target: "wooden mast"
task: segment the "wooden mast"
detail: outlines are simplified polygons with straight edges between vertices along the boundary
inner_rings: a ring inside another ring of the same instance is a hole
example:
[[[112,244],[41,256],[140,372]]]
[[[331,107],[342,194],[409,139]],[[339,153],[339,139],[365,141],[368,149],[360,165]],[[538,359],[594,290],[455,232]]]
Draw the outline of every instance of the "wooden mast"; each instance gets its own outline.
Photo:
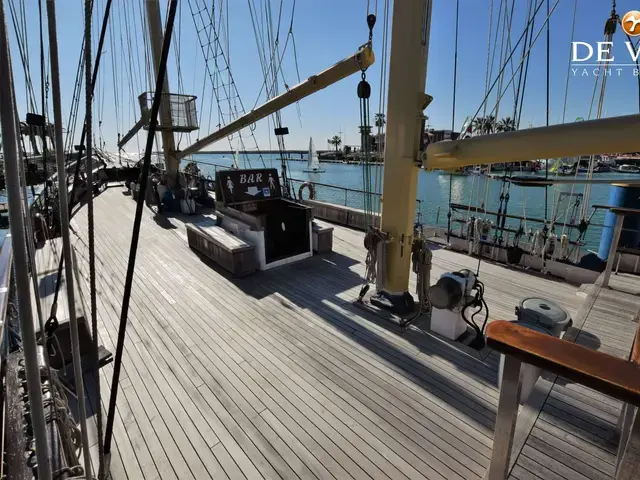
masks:
[[[386,251],[386,272],[381,293],[389,297],[407,297],[410,271],[418,171],[417,165],[423,132],[423,111],[428,102],[425,92],[432,0],[408,0],[401,2],[394,2],[389,74],[386,138],[385,142],[381,229],[390,236]]]
[[[172,186],[176,184],[178,170],[180,162],[176,155],[175,144],[172,127],[172,120],[170,106],[168,101],[170,93],[168,75],[165,75],[164,86],[163,88],[164,96],[160,109],[160,123],[163,127],[161,132],[163,144],[164,157],[169,181]],[[159,0],[146,0],[146,10],[149,28],[149,35],[153,59],[154,74],[157,78],[161,59],[163,40],[163,32]]]

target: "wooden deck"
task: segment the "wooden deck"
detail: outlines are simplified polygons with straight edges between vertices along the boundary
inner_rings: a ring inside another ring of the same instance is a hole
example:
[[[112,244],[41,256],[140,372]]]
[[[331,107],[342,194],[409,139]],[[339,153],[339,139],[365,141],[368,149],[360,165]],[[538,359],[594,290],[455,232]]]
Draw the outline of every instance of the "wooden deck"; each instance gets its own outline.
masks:
[[[402,336],[352,305],[360,288],[364,265],[363,234],[336,226],[334,230],[334,252],[237,280],[206,263],[186,246],[185,219],[158,217],[145,208],[141,230],[118,401],[111,472],[114,479],[199,478],[424,478],[465,479],[482,478],[488,468],[498,399],[497,379],[498,355],[475,355],[421,331],[419,322]],[[611,479],[616,443],[615,427],[620,408],[619,402],[560,379],[539,380],[534,403],[521,410],[511,479]],[[480,270],[492,319],[514,319],[514,307],[526,296],[542,296],[563,305],[574,317],[577,328],[568,334],[576,341],[623,357],[630,351],[638,305],[635,295],[592,287],[586,299],[575,295],[579,288],[484,262]],[[99,333],[103,345],[114,353],[135,204],[115,186],[95,199],[96,245]],[[87,209],[81,209],[73,221],[78,267],[85,280],[82,291],[88,294]],[[439,249],[433,257],[432,280],[446,271],[477,267],[477,259]],[[101,371],[102,405],[106,408],[113,369],[110,364]],[[97,439],[92,416],[91,439]],[[612,284],[623,283],[620,277],[612,277]],[[94,444],[91,457],[98,459]]]

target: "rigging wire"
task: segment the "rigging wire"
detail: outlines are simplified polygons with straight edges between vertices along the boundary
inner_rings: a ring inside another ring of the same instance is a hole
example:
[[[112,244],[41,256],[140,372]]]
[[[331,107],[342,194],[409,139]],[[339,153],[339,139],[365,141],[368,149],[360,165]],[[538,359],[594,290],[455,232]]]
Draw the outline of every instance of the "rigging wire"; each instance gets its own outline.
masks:
[[[555,10],[559,3],[559,0],[556,0],[554,5],[546,19],[544,23],[533,40],[529,48],[526,53],[528,59],[530,51],[542,32],[542,30]],[[515,77],[515,75],[511,77],[511,78],[504,91],[500,94],[500,98],[505,94]],[[520,42],[524,37],[524,31],[516,45],[510,54],[509,58],[514,54]],[[482,104],[478,108],[474,115],[471,119],[475,119],[482,108]],[[498,76],[502,74],[507,65],[506,63],[510,59],[507,59],[501,71]],[[496,84],[499,78],[496,78],[491,87],[490,92],[492,91]],[[536,13],[544,3],[545,0],[541,0],[541,1],[536,10]],[[523,63],[524,58],[519,64],[516,71],[521,67]],[[487,97],[486,96],[482,103],[487,101]]]
[[[525,73],[525,69],[520,69],[518,75],[518,81],[515,95],[514,96],[514,107],[512,119],[517,130],[519,128],[518,117],[518,110],[519,102],[521,101],[520,97],[521,93],[524,97],[524,89],[520,90],[523,85],[523,74]],[[523,43],[522,56],[524,59],[526,50],[529,40],[529,31],[528,27],[526,30],[525,39]],[[527,12],[525,18],[527,21],[530,18],[533,4],[533,0],[529,0],[528,3]]]
[[[605,42],[611,42],[619,19],[615,9],[615,0],[613,0],[611,13],[605,24],[604,37]],[[607,75],[603,75],[600,84],[600,91],[596,114],[596,118],[601,118],[607,81]],[[586,184],[584,190],[584,201],[582,207],[581,219],[585,220],[587,216],[587,211],[589,203],[591,190],[591,184]],[[599,76],[596,76],[593,93],[588,115],[588,119],[591,119],[593,104],[595,97],[598,84]],[[587,179],[593,179],[593,172],[595,161],[595,155],[590,156]],[[604,51],[604,58],[599,62],[600,66],[606,65],[609,60],[611,53],[610,49]],[[576,173],[580,164],[580,158],[576,167]]]
[[[577,11],[578,0],[574,0],[574,4],[572,26],[570,40],[569,58],[565,86],[563,106],[562,117],[562,123],[565,123],[566,119],[566,113],[571,66],[572,44],[575,32],[575,28]],[[573,198],[574,190],[576,184],[575,183],[571,185],[570,198]],[[571,202],[568,202],[565,214],[565,219],[567,218]],[[561,232],[561,236],[565,234],[566,224],[566,220]],[[560,170],[556,169],[556,179]],[[578,168],[576,170],[574,177],[577,176]]]
[[[378,156],[378,160],[382,159],[384,154],[381,140],[383,136],[382,130],[386,121],[386,97],[387,77],[388,51],[389,13],[389,0],[384,0],[384,18],[383,23],[381,61],[379,89],[379,100],[378,113],[381,117],[378,127],[378,140],[377,144]],[[375,203],[375,214],[380,214],[381,206],[380,195],[382,191],[382,180],[383,178],[381,166],[376,166],[375,170],[374,183],[375,193],[379,194]]]
[[[492,24],[493,20],[494,0],[491,0],[491,3],[489,13],[489,23],[487,41],[487,56],[485,78],[485,95],[488,95],[489,82],[490,78],[490,68],[491,48],[491,44]],[[486,103],[483,112],[483,116],[486,116]]]
[[[524,101],[526,92],[526,88],[528,79],[528,74],[531,56],[526,54],[523,49],[523,59],[526,55],[526,61],[524,70],[521,97],[519,107],[518,115],[516,123],[516,129],[520,129],[521,118],[524,105]],[[533,33],[535,28],[535,24],[536,16],[535,12],[531,12],[531,17],[530,34],[528,34],[528,44],[527,48],[531,47],[533,40]]]
[[[45,71],[45,60],[44,37],[43,29],[42,0],[39,0],[38,5],[39,27],[40,58],[41,92],[41,103],[43,122],[41,127],[43,170],[44,179],[48,179],[47,154],[47,143],[46,138],[48,129],[47,124],[46,93],[48,90],[48,82]],[[44,197],[45,210],[47,217],[49,214],[48,206],[49,204],[47,182],[45,184],[43,193]],[[35,192],[33,184],[32,187],[32,197],[35,197]]]
[[[94,63],[91,79],[91,97],[94,94],[97,80],[97,76],[103,51],[104,39],[106,35],[106,30],[110,16],[112,0],[108,0],[105,9],[96,56],[95,65]],[[78,175],[80,170],[81,160],[81,155],[86,137],[86,121],[83,125],[78,151],[78,157],[76,161],[73,179],[73,184],[68,201],[68,211],[70,212],[73,205],[73,200],[75,196]],[[64,257],[61,256],[58,266],[55,291],[49,319],[55,318],[57,310],[57,301],[62,282],[61,278],[64,264]],[[94,3],[91,1],[91,8],[93,8]],[[84,49],[82,49],[82,56],[84,57]],[[85,46],[87,42],[84,42]]]
[[[503,62],[504,57],[508,51],[508,46],[506,41],[505,43],[505,36],[507,29],[508,24],[507,21],[509,15],[508,0],[504,0],[503,4],[505,9],[504,16],[504,21],[502,27],[502,33],[500,49],[500,55],[498,64],[501,65]],[[499,109],[501,98],[500,96],[496,101],[495,105],[491,111],[489,116],[493,115],[497,120],[499,113]],[[498,83],[497,90],[499,93],[502,89],[502,85],[504,80],[504,74],[505,70],[500,72],[498,76]],[[512,68],[512,63],[508,61],[504,61],[505,65],[510,64]]]
[[[94,356],[93,361],[97,369],[99,364],[96,286],[95,255],[94,206],[93,197],[93,160],[92,153],[93,113],[92,108],[95,86],[97,79],[97,70],[100,60],[106,32],[106,22],[103,26],[96,51],[96,75],[95,79],[92,70],[92,55],[91,51],[93,0],[85,0],[85,125],[87,154],[86,155],[86,179],[88,191],[88,237],[89,259],[90,295],[90,308],[93,352]],[[99,463],[99,472],[102,473],[104,468],[104,453],[102,439],[103,432],[99,372],[95,387],[98,400],[96,407],[98,443]],[[91,461],[85,420],[82,431],[84,447],[85,472],[88,476],[91,471]],[[108,4],[105,7],[105,21],[108,20],[111,0],[107,0]],[[84,395],[79,396],[79,402],[83,400]],[[79,408],[81,417],[84,408]],[[80,158],[76,161],[80,163]]]
[[[496,58],[496,53],[498,50],[498,37],[500,30],[501,26],[502,14],[502,5],[507,0],[501,0],[498,9],[498,16],[496,24],[496,30],[494,39],[489,72],[489,82],[493,77],[493,71]],[[490,94],[490,90],[486,87],[485,95],[487,99]],[[487,106],[485,103],[483,111],[483,116],[486,116],[486,110]],[[499,73],[497,79],[500,75]]]
[[[0,116],[0,126],[4,141],[3,148],[6,155],[5,167],[7,176],[7,195],[10,207],[8,212],[11,233],[14,238],[13,246],[16,265],[15,272],[21,326],[24,330],[25,367],[27,387],[26,392],[31,404],[31,416],[35,433],[34,440],[36,447],[37,469],[38,477],[47,480],[52,478],[47,438],[42,433],[46,430],[39,369],[37,362],[37,348],[32,316],[26,245],[26,235],[22,207],[20,202],[21,193],[19,185],[19,155],[18,140],[20,136],[19,125],[16,121],[17,114],[10,58],[10,50],[4,2],[0,2],[0,82],[4,88],[0,89],[0,104],[5,114]]]
[[[546,0],[546,11],[547,15],[546,30],[546,126],[549,127],[550,105],[550,18],[549,20],[550,12],[550,0]],[[548,215],[548,186],[545,185],[544,195],[545,205],[545,211],[544,215],[545,227]],[[545,179],[548,179],[548,157],[545,160]]]
[[[236,118],[245,112],[243,103],[230,70],[228,60],[222,48],[218,31],[215,27],[215,17],[210,14],[207,8],[194,7],[194,0],[189,0],[190,9],[209,76],[213,87],[213,92],[217,103],[220,126],[226,124],[221,105],[223,101],[228,102],[231,119]],[[259,157],[264,167],[266,166],[263,156],[258,146],[254,131],[255,125],[249,127],[249,135],[252,139]],[[218,83],[217,79],[220,75],[221,68],[228,73],[228,83]],[[208,55],[211,45],[215,46],[216,50],[221,52],[210,57]],[[247,151],[242,134],[239,132],[239,140],[243,150]],[[211,68],[211,60],[216,68],[214,72]],[[226,97],[220,97],[220,88]],[[198,23],[196,16],[200,17],[201,27]],[[237,99],[239,109],[233,105]],[[231,138],[227,137],[232,149]],[[203,31],[206,35],[201,35]]]
[[[458,49],[459,31],[459,9],[460,1],[456,0],[455,28],[454,53],[453,85],[452,106],[452,117],[451,128],[452,132],[455,131],[455,118],[456,104],[457,82]],[[449,172],[449,207],[447,215],[447,243],[449,242],[451,227],[452,210],[451,210],[453,173]]]
[[[111,383],[111,390],[105,435],[104,450],[106,454],[110,454],[117,397],[124,345],[133,280],[139,236],[150,167],[155,134],[158,124],[158,117],[165,79],[167,64],[178,0],[171,0],[169,13],[167,19],[164,37],[152,105],[148,134],[146,143],[144,160],[141,167],[139,196],[137,202],[127,269],[117,341],[116,353],[113,367],[114,371]]]
[[[26,86],[25,93],[27,97],[27,102],[32,111],[36,112],[36,103],[34,90],[29,67],[28,49],[26,46],[26,36],[21,29],[21,24],[15,19],[17,17],[13,0],[9,0],[8,4],[14,30],[17,40],[17,44],[25,78],[25,82]],[[22,16],[18,19],[22,22]]]

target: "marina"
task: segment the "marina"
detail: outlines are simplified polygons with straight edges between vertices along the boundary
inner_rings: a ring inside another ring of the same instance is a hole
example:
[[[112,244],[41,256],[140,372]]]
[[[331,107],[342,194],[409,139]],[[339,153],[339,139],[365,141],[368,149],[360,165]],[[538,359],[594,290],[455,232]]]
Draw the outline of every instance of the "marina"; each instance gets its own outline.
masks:
[[[366,12],[348,2],[329,6],[253,0],[245,4],[201,0],[85,1],[82,9],[47,0],[27,12],[25,0],[0,0],[0,124],[4,193],[0,207],[2,242],[0,253],[0,477],[15,480],[263,479],[632,480],[640,476],[640,246],[639,113],[605,101],[607,77],[569,80],[579,45],[585,47],[581,24],[604,26],[605,45],[640,35],[640,13],[612,3],[605,8],[540,0],[461,5],[421,0],[366,2]],[[563,97],[552,98],[552,60],[571,46]],[[573,24],[568,37],[550,36],[551,18]],[[544,32],[542,55],[529,70],[530,53]],[[485,65],[485,83],[470,86],[470,72]],[[598,42],[598,66],[615,57]],[[342,123],[349,109],[360,114],[343,133]],[[319,30],[329,17],[336,32]],[[624,45],[638,66],[631,40]],[[486,52],[475,45],[487,33]],[[533,111],[545,118],[534,125]],[[340,87],[351,82],[349,96]]]

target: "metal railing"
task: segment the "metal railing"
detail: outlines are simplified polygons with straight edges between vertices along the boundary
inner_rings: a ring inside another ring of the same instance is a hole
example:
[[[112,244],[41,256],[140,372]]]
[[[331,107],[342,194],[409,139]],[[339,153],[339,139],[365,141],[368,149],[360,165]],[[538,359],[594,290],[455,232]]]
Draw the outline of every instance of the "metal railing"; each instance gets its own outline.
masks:
[[[622,208],[610,208],[610,211],[616,215],[616,221],[613,232],[613,235],[609,249],[606,266],[602,283],[602,287],[608,287],[614,263],[616,263],[616,256],[618,259],[616,269],[616,274],[619,267],[622,252],[619,245],[621,236],[623,229],[624,220],[627,215],[640,215],[640,209]],[[629,250],[635,250],[634,253],[638,253],[636,249],[626,249]]]
[[[344,187],[298,179],[291,179],[292,185],[297,198],[299,196],[300,188],[305,183],[313,185],[314,199],[320,201],[360,209],[364,209],[367,195],[369,195],[373,204],[372,206],[374,211],[379,211],[380,205],[381,194],[374,192],[366,192],[363,190]],[[309,194],[307,190],[307,197],[301,199],[307,199]]]
[[[327,184],[299,179],[291,179],[295,194],[298,199],[309,199],[309,191],[301,198],[299,198],[300,187],[304,184],[309,184],[313,185],[314,199],[320,201],[343,206],[364,210],[366,198],[369,194],[372,204],[370,207],[376,214],[381,211],[382,196],[379,192],[367,192],[363,190]],[[416,198],[416,214],[421,213],[422,209],[422,200]]]

